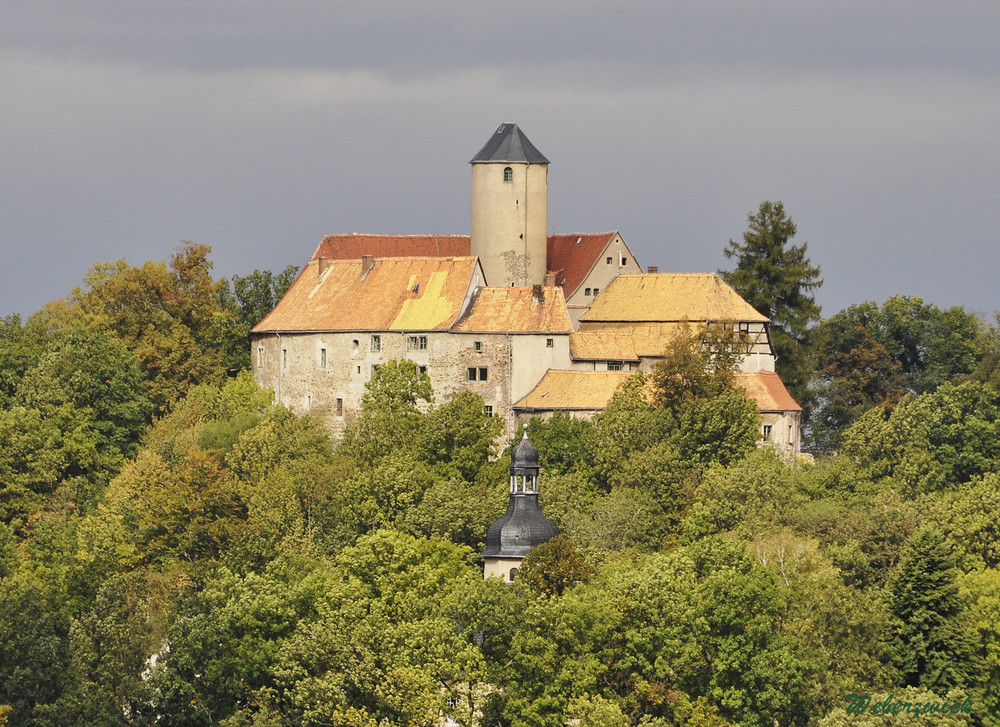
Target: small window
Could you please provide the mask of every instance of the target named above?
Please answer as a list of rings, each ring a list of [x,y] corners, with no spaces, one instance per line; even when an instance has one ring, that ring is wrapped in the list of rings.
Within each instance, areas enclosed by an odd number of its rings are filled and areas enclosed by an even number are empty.
[[[426,374],[427,372],[427,366],[418,366],[419,373],[422,374]]]
[[[320,367],[325,369],[327,366],[327,348],[320,348]]]
[[[475,352],[480,353],[482,352],[482,342],[480,341],[475,341],[473,346]]]
[[[287,349],[282,349],[282,366],[283,368],[287,368],[288,360],[287,353]]]
[[[627,257],[623,256],[622,256],[620,265],[623,266],[627,265]]]
[[[336,415],[342,417],[343,415],[343,398],[336,398]]]
[[[356,369],[357,374],[360,374],[361,372],[361,366],[357,364]]]
[[[474,367],[469,367],[467,370],[467,377],[469,381],[476,381],[477,375],[477,369]]]
[[[504,182],[513,182],[513,171],[511,167],[505,167],[503,174],[504,176]]]
[[[484,410],[487,417],[493,417],[494,415],[493,406],[491,405],[485,405]]]
[[[488,369],[485,367],[480,367],[478,370],[479,381],[487,381],[488,375]]]
[[[515,568],[511,568],[509,572],[509,576],[508,580],[512,582],[515,578],[519,570],[517,567],[513,567]]]
[[[427,336],[410,336],[408,339],[408,350],[427,350]]]
[[[311,410],[312,404],[312,398],[311,394],[308,394],[307,397],[306,403],[306,407],[307,411]]]
[[[607,370],[612,371],[621,371],[623,367],[623,362],[618,361],[618,362],[612,361],[607,363]]]
[[[587,287],[589,288],[585,288],[585,296],[590,296],[591,294],[591,288]]]
[[[546,341],[546,347],[549,348],[553,348],[554,346],[554,339],[552,338],[547,338]]]
[[[772,437],[772,425],[763,425],[762,429],[763,437],[764,441],[771,441]]]
[[[596,296],[598,295],[600,289],[598,288],[594,288],[593,291],[593,295]]]
[[[610,256],[609,255],[606,259],[606,264],[611,265],[612,263],[612,257]]]
[[[377,352],[381,351],[381,340],[380,335],[371,335],[371,352]]]

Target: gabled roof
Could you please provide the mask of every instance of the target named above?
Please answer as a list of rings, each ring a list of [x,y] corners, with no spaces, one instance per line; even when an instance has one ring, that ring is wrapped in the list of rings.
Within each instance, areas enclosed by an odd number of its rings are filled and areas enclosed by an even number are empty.
[[[458,332],[504,333],[520,334],[529,333],[549,333],[570,334],[573,329],[567,312],[562,289],[557,287],[539,288],[540,295],[531,287],[481,287],[475,292],[465,313],[451,329]]]
[[[578,289],[618,231],[596,234],[572,234],[550,235],[547,239],[547,271],[556,273],[556,282],[563,287],[569,298]]]
[[[714,273],[644,273],[619,275],[599,293],[589,309],[581,318],[581,322],[620,321],[648,322],[719,321],[767,322],[767,318],[759,313]]]
[[[759,371],[752,373],[745,373],[739,372],[735,374],[737,383],[757,405],[758,411],[765,412],[803,411],[802,409],[789,393],[777,373],[769,371]]]
[[[549,162],[526,137],[515,123],[502,123],[482,148],[469,163],[513,163],[548,164]]]
[[[472,257],[442,258],[374,258],[366,271],[361,260],[333,260],[325,263],[325,270],[321,272],[321,261],[313,260],[308,263],[272,312],[253,328],[253,332],[363,331],[404,330],[446,330],[453,324],[460,312],[478,268],[477,259]]]
[[[517,410],[603,410],[620,384],[634,373],[623,371],[593,371],[557,370],[549,369],[533,390],[512,406]]]
[[[471,257],[470,236],[452,235],[386,235],[351,233],[345,234],[328,235],[321,240],[311,259],[361,259],[365,254],[380,258],[391,257]]]

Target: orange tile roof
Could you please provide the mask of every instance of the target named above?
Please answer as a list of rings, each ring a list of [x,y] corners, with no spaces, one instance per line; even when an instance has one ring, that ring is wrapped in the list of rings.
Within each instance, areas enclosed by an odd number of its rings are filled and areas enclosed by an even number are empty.
[[[451,235],[384,235],[351,233],[345,234],[329,235],[323,238],[311,259],[315,260],[321,258],[345,260],[350,259],[361,259],[364,254],[383,258],[396,257],[466,257],[471,255],[469,236]]]
[[[769,320],[753,308],[719,277],[712,273],[644,273],[640,274],[621,274],[605,287],[594,300],[589,310],[581,318],[581,322],[620,321],[648,322],[705,321],[731,321],[764,322]]]
[[[757,405],[759,412],[803,411],[801,407],[790,395],[777,373],[768,371],[760,371],[752,373],[736,372],[736,379],[737,383]]]
[[[562,289],[558,287],[540,288],[541,295],[537,296],[532,287],[481,287],[474,294],[466,312],[453,326],[451,330],[464,332],[503,333],[571,333],[573,329],[567,312]]]
[[[583,360],[637,360],[643,357],[663,357],[668,345],[679,333],[686,333],[688,326],[701,324],[677,321],[662,323],[642,323],[638,324],[619,322],[586,323],[571,339],[571,353],[573,357]],[[577,344],[580,356],[574,350],[573,345],[575,336],[586,337],[580,339]],[[607,355],[593,355],[599,353]]]
[[[608,330],[592,332],[576,332],[570,336],[570,353],[572,358],[576,360],[624,361],[638,361],[639,357],[633,344],[633,339],[630,331],[618,331]]]
[[[633,374],[629,372],[619,371],[593,371],[555,370],[549,369],[533,390],[515,404],[512,408],[522,410],[603,410],[620,384]]]
[[[613,231],[607,233],[550,235],[547,239],[547,265],[548,271],[556,273],[556,283],[563,287],[569,298],[583,282],[617,232]]]
[[[444,330],[451,326],[459,314],[478,267],[474,257],[440,258],[374,258],[371,268],[363,275],[361,260],[334,260],[327,262],[325,272],[319,274],[320,262],[314,259],[308,263],[272,312],[253,328],[253,332],[276,331],[300,332],[315,331]]]

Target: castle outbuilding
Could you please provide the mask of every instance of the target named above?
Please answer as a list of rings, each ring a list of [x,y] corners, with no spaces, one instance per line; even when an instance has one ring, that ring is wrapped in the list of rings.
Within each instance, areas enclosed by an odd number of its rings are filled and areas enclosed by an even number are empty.
[[[513,581],[522,562],[532,548],[547,542],[559,532],[555,525],[548,521],[541,512],[538,500],[539,496],[538,481],[539,469],[538,450],[529,442],[526,431],[521,441],[514,449],[511,457],[509,503],[506,513],[488,528],[485,549],[481,556],[485,562],[484,578],[499,577],[509,583]]]

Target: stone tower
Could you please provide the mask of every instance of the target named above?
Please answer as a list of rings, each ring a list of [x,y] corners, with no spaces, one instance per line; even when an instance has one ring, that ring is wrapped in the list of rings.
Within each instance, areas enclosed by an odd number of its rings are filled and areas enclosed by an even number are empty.
[[[547,228],[547,182],[548,160],[536,149],[514,123],[503,123],[472,160],[471,253],[479,257],[488,286],[526,286],[543,284],[546,272]]]
[[[509,504],[506,513],[488,528],[486,540],[486,550],[481,554],[485,562],[484,578],[500,577],[509,583],[513,580],[521,563],[532,548],[546,542],[559,533],[558,529],[541,513],[538,501],[538,451],[529,441],[526,433],[512,453],[510,471],[510,485]]]

